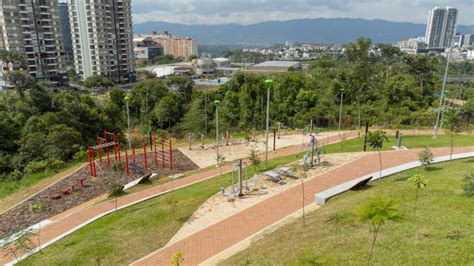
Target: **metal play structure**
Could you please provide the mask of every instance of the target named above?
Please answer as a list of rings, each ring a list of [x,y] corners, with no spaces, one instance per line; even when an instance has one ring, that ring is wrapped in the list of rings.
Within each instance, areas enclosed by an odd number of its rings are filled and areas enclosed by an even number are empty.
[[[317,133],[311,133],[310,131],[310,135],[311,139],[307,146],[306,152],[303,157],[303,161],[302,164],[305,165],[312,167],[320,163],[321,155],[321,154],[318,141],[316,138]],[[315,153],[316,155],[316,160],[315,157]]]
[[[231,194],[233,194],[239,197],[242,197],[244,188],[245,188],[248,192],[250,189],[248,183],[248,166],[247,162],[242,161],[242,158],[237,161],[238,162],[233,164],[232,171],[232,179]],[[245,187],[244,187],[243,182],[243,168],[245,164]],[[223,195],[227,196],[230,194],[226,192],[224,188],[221,188],[221,193],[222,191]],[[237,183],[235,183],[234,174],[237,169]]]
[[[149,160],[153,160],[158,169],[160,164],[162,169],[167,168],[172,171],[173,167],[173,152],[171,139],[166,140],[162,137],[158,142],[156,132],[152,139],[151,143],[145,141],[142,147],[138,147],[132,146],[132,151],[131,158],[129,158],[129,151],[125,149],[125,155],[123,159],[124,167],[127,174],[140,168],[137,164],[137,149],[143,148],[143,153],[139,156],[143,156],[143,168],[147,169],[149,166]],[[120,143],[115,132],[108,132],[105,128],[103,131],[103,137],[99,137],[99,134],[96,134],[96,141],[97,145],[88,147],[87,152],[89,163],[90,175],[97,178],[97,166],[102,170],[103,161],[102,156],[105,151],[105,163],[107,168],[110,168],[111,164],[110,152],[113,150],[115,163],[122,163],[122,153],[120,147]],[[148,158],[150,153],[147,154],[147,145],[150,145],[152,152],[152,158]],[[96,153],[97,153],[99,160],[96,160]]]

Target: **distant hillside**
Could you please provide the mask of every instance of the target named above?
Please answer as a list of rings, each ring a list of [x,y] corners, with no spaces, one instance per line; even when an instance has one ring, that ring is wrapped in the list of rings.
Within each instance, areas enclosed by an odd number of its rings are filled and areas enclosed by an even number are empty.
[[[239,44],[270,45],[287,41],[295,41],[321,43],[345,43],[353,41],[360,36],[370,37],[374,42],[395,43],[400,40],[420,36],[424,36],[426,25],[413,23],[401,22],[394,22],[382,20],[371,20],[344,18],[328,19],[321,18],[317,19],[303,19],[284,21],[271,21],[248,25],[231,24],[209,25],[190,25],[161,22],[150,22],[134,25],[134,30],[135,34],[147,34],[153,31],[161,32],[166,30],[176,35],[196,37],[201,44]],[[474,33],[474,25],[469,26],[457,26],[458,32],[467,33]]]

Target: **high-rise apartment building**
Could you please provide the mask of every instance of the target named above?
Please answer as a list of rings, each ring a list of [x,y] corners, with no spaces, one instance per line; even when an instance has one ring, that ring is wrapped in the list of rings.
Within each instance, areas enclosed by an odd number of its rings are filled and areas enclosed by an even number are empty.
[[[70,22],[67,3],[63,2],[61,2],[58,7],[60,24],[62,36],[64,50],[66,55],[66,59],[68,67],[70,67],[73,63],[73,57],[72,38],[71,33]]]
[[[5,49],[11,51],[16,51],[25,55],[27,66],[27,70],[32,76],[38,80],[48,80],[54,83],[61,83],[65,81],[67,77],[65,73],[65,55],[63,47],[58,11],[58,0],[2,0],[0,3],[0,49]]]
[[[177,37],[172,35],[165,31],[162,35],[158,35],[155,31],[151,36],[154,41],[160,44],[163,48],[164,54],[168,55],[172,55],[175,57],[181,57],[186,59],[193,55],[198,55],[198,45],[196,40],[190,37]]]
[[[126,83],[135,80],[135,73],[133,43],[131,8],[131,0],[67,0],[68,4],[74,57],[74,63],[77,74],[83,79],[95,75],[102,75],[120,83]]]
[[[428,48],[446,48],[451,46],[452,42],[455,32],[456,21],[458,12],[456,8],[447,7],[445,8],[436,7],[430,11],[428,16],[427,29],[426,27],[425,41],[427,44]]]

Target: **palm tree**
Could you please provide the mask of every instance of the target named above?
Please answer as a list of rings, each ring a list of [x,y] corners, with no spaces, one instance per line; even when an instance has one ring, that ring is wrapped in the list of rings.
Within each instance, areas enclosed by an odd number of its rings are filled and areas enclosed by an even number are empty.
[[[381,178],[382,169],[382,165],[381,150],[383,147],[385,141],[388,141],[388,139],[385,132],[384,131],[377,130],[377,131],[368,133],[367,140],[368,145],[374,149],[378,149],[380,168],[380,176]]]
[[[372,224],[373,228],[373,237],[371,246],[368,257],[368,264],[369,266],[372,256],[374,247],[380,228],[386,221],[397,221],[401,219],[401,218],[398,212],[398,207],[393,201],[382,198],[374,198],[369,201],[363,205],[358,208],[355,213],[359,220]]]

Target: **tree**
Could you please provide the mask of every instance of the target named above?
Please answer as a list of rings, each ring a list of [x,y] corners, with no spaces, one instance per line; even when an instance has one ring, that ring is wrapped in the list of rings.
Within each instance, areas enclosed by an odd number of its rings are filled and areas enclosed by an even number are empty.
[[[24,253],[26,253],[25,254],[29,252],[34,248],[34,244],[33,243],[32,238],[34,235],[30,230],[26,230],[21,232],[19,238],[17,238],[15,242],[9,245],[8,244],[7,252],[8,252],[14,256],[18,263],[20,261],[18,255],[19,252]]]
[[[78,79],[78,77],[76,72],[74,68],[68,68],[67,70],[67,74],[69,82],[73,84],[77,83]]]
[[[434,155],[428,147],[424,147],[426,148],[418,153],[418,158],[423,167],[425,167],[425,169],[434,162]]]
[[[7,73],[6,76],[11,84],[13,85],[22,98],[24,95],[24,91],[29,88],[33,85],[35,81],[33,77],[27,72],[22,70],[14,70]]]
[[[168,123],[168,127],[170,127],[175,121],[176,123],[179,118],[179,107],[177,102],[173,96],[169,95],[163,97],[155,107],[154,112],[157,119],[158,123],[162,124],[164,123]]]
[[[43,87],[36,84],[31,89],[29,94],[32,104],[33,107],[37,113],[41,114],[47,112],[53,111],[52,104],[52,99],[51,97],[48,93]]]
[[[98,88],[109,88],[113,86],[114,84],[112,81],[105,77],[100,75],[94,75],[85,79],[82,84],[83,84],[83,86],[89,89],[93,88],[97,89]]]
[[[261,164],[261,160],[258,157],[258,149],[256,145],[251,145],[250,148],[249,158],[252,164],[253,168],[254,175],[258,174],[257,173],[257,167]]]
[[[416,187],[415,204],[414,208],[415,218],[416,220],[417,203],[419,191],[420,189],[425,187],[427,185],[428,181],[426,178],[420,175],[414,175],[409,178],[409,181],[413,182],[413,183]]]
[[[380,167],[380,176],[381,178],[382,170],[382,165],[381,150],[383,147],[385,141],[388,141],[388,139],[385,132],[383,131],[378,130],[374,132],[369,132],[367,138],[367,143],[371,148],[376,149],[378,150]]]
[[[191,132],[195,133],[200,132],[204,132],[205,128],[205,121],[203,104],[204,105],[202,97],[195,97],[191,103],[189,108],[182,119],[179,125],[180,132]]]
[[[374,246],[381,226],[387,221],[399,221],[401,218],[398,211],[398,207],[393,201],[378,197],[369,200],[369,201],[358,208],[355,213],[359,220],[370,223],[373,227],[373,237],[368,257],[368,265],[370,265],[373,253]]]

